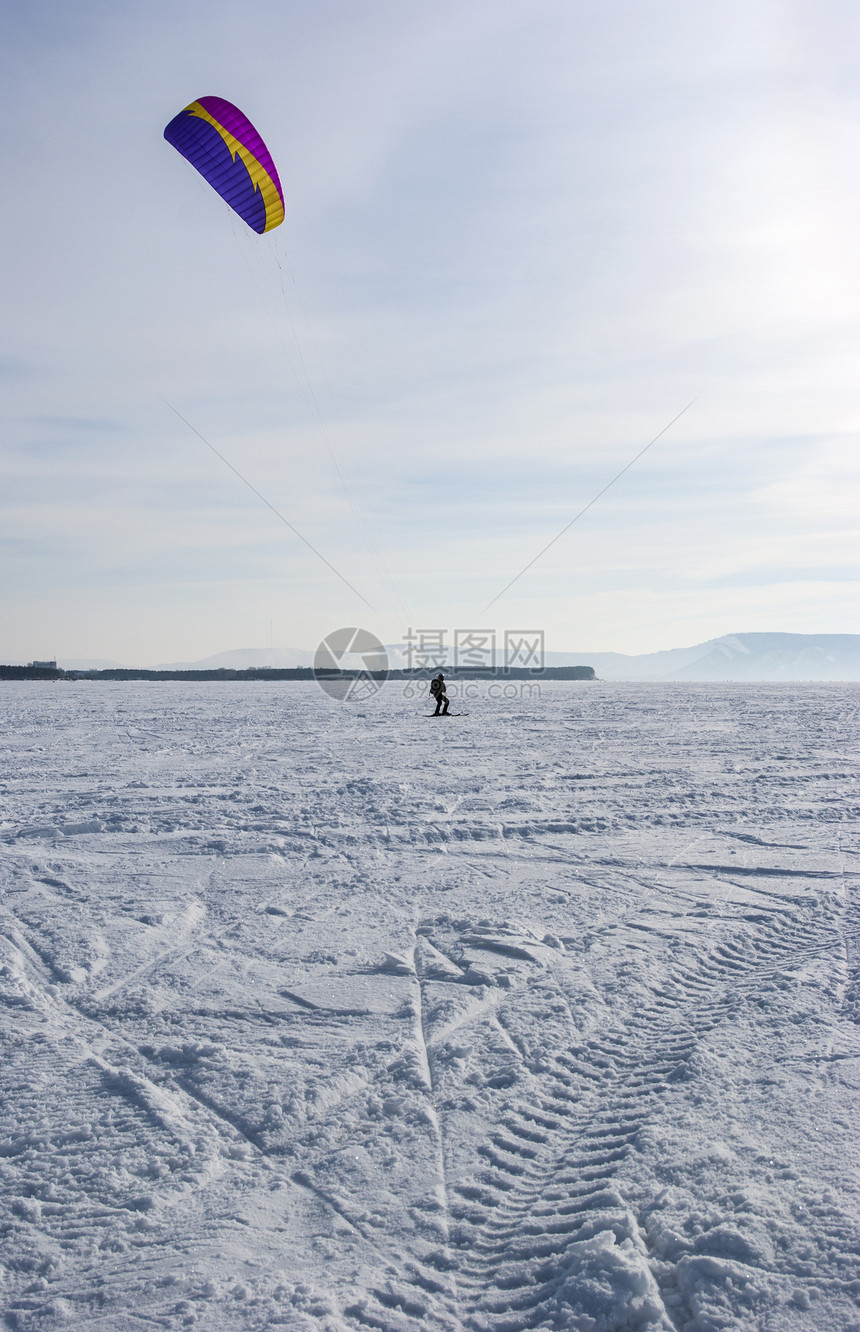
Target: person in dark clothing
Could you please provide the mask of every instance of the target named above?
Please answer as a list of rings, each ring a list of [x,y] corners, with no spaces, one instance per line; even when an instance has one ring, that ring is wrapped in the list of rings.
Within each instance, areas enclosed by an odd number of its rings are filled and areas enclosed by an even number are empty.
[[[432,679],[430,685],[430,689],[431,695],[436,699],[436,712],[432,715],[444,715],[448,714],[449,708],[449,700],[446,691],[443,673],[439,672],[437,676]]]

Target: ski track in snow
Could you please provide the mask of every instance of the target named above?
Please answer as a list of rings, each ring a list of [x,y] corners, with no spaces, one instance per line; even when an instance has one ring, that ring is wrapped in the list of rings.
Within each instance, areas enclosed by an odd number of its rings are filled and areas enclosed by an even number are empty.
[[[0,1139],[0,1315],[9,1329],[291,1329],[639,1332],[860,1332],[860,843],[857,814],[858,692],[853,685],[770,686],[549,684],[527,703],[470,698],[470,716],[425,728],[422,707],[389,686],[368,703],[336,704],[313,685],[61,683],[4,683],[0,831],[0,1027],[4,1041]]]

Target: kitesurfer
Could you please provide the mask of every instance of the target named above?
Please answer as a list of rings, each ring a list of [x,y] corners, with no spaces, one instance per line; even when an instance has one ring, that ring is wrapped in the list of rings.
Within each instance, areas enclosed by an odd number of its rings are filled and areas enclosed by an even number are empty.
[[[431,695],[436,699],[436,712],[432,715],[447,715],[449,710],[449,700],[446,692],[446,688],[443,674],[441,671],[430,681],[430,689]]]

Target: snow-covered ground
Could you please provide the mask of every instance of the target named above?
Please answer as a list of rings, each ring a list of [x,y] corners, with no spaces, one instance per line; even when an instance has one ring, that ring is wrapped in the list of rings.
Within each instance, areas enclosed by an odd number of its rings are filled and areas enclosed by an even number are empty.
[[[860,848],[857,788],[860,704],[857,686],[544,684],[538,697],[495,700],[475,684],[467,718],[427,720],[427,705],[392,684],[366,703],[339,704],[311,684],[2,684],[2,693],[2,1123],[0,1127],[1,1310],[9,1329],[376,1329],[716,1330],[860,1330]]]

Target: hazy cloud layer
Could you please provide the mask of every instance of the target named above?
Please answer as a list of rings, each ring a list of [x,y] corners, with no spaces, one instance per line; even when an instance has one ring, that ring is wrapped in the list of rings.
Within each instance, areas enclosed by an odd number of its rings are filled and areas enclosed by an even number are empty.
[[[0,345],[4,659],[100,656],[137,662],[184,659],[267,641],[310,647],[334,625],[361,621],[392,642],[409,626],[541,625],[553,647],[648,651],[744,629],[858,632],[856,505],[860,329],[860,82],[855,71],[860,15],[849,3],[437,3],[153,3],[143,7],[35,2],[7,14],[3,63],[4,303],[14,311]],[[164,124],[193,97],[212,92],[241,104],[267,139],[284,183],[288,220],[276,233],[254,237],[161,137]],[[480,609],[694,396],[692,409],[483,619]],[[375,618],[164,404],[171,403],[378,608]]]

